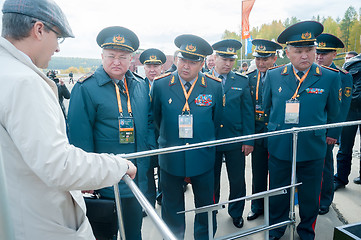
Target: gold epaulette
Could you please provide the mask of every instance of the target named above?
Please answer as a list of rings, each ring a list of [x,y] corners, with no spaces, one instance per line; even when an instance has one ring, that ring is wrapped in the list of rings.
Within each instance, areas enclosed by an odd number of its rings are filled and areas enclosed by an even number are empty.
[[[77,82],[78,82],[82,83],[88,79],[92,76],[94,75],[94,71],[92,72],[90,72],[86,74],[79,78]]]
[[[338,71],[340,70],[332,68],[322,65],[320,66],[322,67],[336,72],[340,72]]]
[[[205,73],[206,76],[210,78],[219,82],[222,82],[222,80],[208,73]]]
[[[285,64],[282,65],[274,66],[268,69],[269,70],[275,69],[281,67],[285,66]]]
[[[157,77],[154,78],[154,80],[157,80],[163,78],[172,74],[172,72],[167,72],[169,73],[166,73]]]

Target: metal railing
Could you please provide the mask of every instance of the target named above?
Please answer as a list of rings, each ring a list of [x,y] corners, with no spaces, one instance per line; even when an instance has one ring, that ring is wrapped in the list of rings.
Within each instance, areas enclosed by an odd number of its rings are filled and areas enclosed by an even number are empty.
[[[294,240],[295,211],[294,213],[294,192],[296,185],[296,161],[298,133],[308,131],[356,125],[360,125],[361,121],[351,121],[349,122],[303,127],[251,135],[211,141],[193,144],[146,151],[128,154],[123,154],[122,157],[129,159],[151,156],[170,153],[215,146],[258,139],[268,137],[287,134],[293,134],[293,153],[291,185],[255,194],[239,199],[231,200],[233,201],[248,200],[265,197],[265,204],[268,208],[268,197],[272,195],[285,193],[285,188],[291,188],[290,211],[290,220],[269,226],[266,224],[260,228],[256,228],[250,231],[241,233],[236,236],[227,236],[221,239],[232,239],[245,236],[263,231],[268,231],[275,228],[287,225],[291,225],[291,231],[290,238]],[[162,220],[157,214],[154,209],[133,181],[126,174],[123,179],[135,196],[140,204],[149,216],[161,233],[164,239],[177,239]],[[12,240],[14,235],[13,224],[8,209],[8,202],[5,181],[6,181],[2,162],[0,162],[0,191],[4,194],[0,201],[0,235],[1,239],[8,239]],[[194,211],[199,212],[211,211],[223,208],[222,204],[227,204],[232,201],[222,203],[185,211],[186,212]],[[114,185],[115,194],[118,212],[119,223],[122,222],[120,211],[120,199],[117,193],[118,189],[117,185]],[[125,239],[123,230],[122,238]],[[265,216],[269,216],[267,211]],[[265,238],[268,239],[268,233]],[[120,230],[124,227],[121,225]]]
[[[290,235],[290,239],[293,240],[294,236],[296,219],[294,199],[295,187],[300,184],[296,184],[296,163],[297,149],[298,133],[303,132],[324,129],[357,125],[361,124],[361,121],[351,121],[347,122],[303,127],[297,127],[285,130],[276,131],[224,139],[192,144],[145,151],[121,155],[127,159],[132,159],[177,152],[197,149],[205,147],[210,147],[246,141],[287,134],[293,134],[293,149],[292,162],[291,185],[276,189],[271,190],[222,203],[202,207],[190,210],[184,211],[184,213],[193,211],[197,213],[204,212],[208,212],[209,235],[209,239],[213,239],[212,229],[212,211],[224,208],[224,205],[235,201],[248,200],[265,197],[265,201],[265,224],[259,227],[244,231],[218,239],[233,239],[246,236],[260,232],[265,230],[265,239],[268,239],[268,231],[272,229],[287,225],[291,225]],[[291,189],[289,220],[269,226],[269,213],[267,210],[269,208],[268,201],[269,196],[280,194],[284,194],[287,188]],[[160,231],[164,239],[175,239],[174,236],[169,229],[159,217],[153,208],[131,179],[126,175],[124,179],[138,200],[140,204],[151,217],[156,226]],[[115,194],[116,198],[119,198],[119,195]],[[116,184],[113,188],[117,188]],[[118,218],[122,218],[119,214]]]

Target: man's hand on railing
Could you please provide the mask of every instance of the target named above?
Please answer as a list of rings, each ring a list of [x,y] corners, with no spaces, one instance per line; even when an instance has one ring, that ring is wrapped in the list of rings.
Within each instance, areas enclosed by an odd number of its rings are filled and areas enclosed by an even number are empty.
[[[326,142],[328,145],[332,145],[336,143],[337,141],[338,140],[330,137],[326,137]]]
[[[130,161],[128,161],[128,169],[126,173],[127,174],[128,174],[131,179],[134,179],[136,175],[137,169],[134,164]]]
[[[253,152],[254,147],[250,145],[242,145],[242,152],[244,152],[245,156],[247,156],[252,152]]]

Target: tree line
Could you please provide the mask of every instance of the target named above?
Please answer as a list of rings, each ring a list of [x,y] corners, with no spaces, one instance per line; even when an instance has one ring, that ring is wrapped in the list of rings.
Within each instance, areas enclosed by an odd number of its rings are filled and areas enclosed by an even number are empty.
[[[324,28],[324,33],[332,34],[338,37],[342,40],[346,47],[338,53],[342,53],[346,52],[351,51],[361,52],[361,7],[358,11],[351,5],[345,12],[342,19],[338,17],[335,19],[329,15],[328,17],[314,16],[311,20],[317,21],[323,24]],[[253,27],[250,32],[253,39],[259,38],[264,39],[276,41],[279,34],[286,28],[300,21],[300,20],[295,17],[291,17],[283,21],[279,20],[274,20],[270,23],[263,24],[259,27]],[[241,34],[225,30],[223,37],[225,39],[232,38],[237,39],[241,41]],[[242,58],[252,58],[252,54],[244,55],[244,50],[242,50]],[[339,59],[338,63],[342,66],[343,60]],[[241,56],[239,53],[239,59]]]

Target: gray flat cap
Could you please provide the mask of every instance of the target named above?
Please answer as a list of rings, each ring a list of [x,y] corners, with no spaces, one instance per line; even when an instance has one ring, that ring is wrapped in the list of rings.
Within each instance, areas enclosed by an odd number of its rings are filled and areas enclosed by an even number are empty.
[[[59,28],[63,37],[74,37],[70,26],[64,14],[58,5],[52,0],[5,0],[2,11],[4,13],[16,13],[21,14],[38,19],[45,22],[49,23]]]

